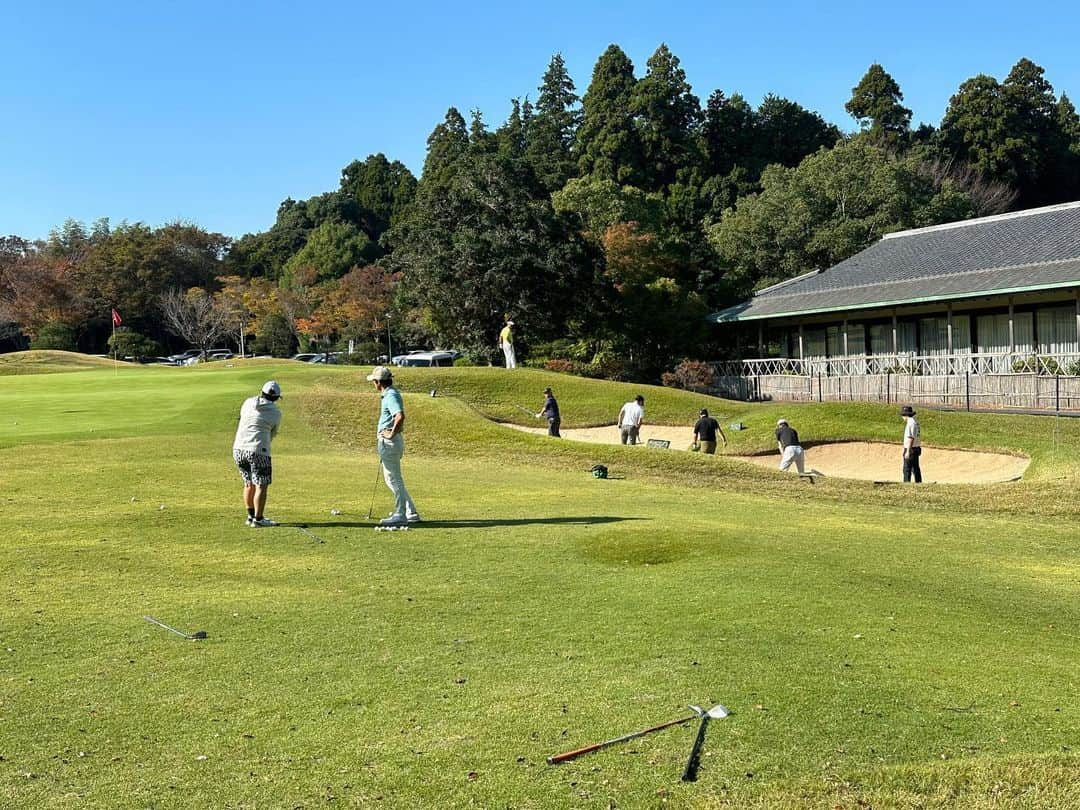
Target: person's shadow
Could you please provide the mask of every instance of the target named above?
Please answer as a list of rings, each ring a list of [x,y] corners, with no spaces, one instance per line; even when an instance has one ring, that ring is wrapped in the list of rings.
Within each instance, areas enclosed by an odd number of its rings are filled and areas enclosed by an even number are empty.
[[[627,521],[648,520],[651,518],[614,516],[567,516],[563,517],[550,517],[498,519],[428,520],[407,524],[410,529],[435,528],[486,528],[537,525],[595,525]],[[303,528],[370,528],[380,524],[377,518],[370,521],[339,521],[278,523],[280,527]]]

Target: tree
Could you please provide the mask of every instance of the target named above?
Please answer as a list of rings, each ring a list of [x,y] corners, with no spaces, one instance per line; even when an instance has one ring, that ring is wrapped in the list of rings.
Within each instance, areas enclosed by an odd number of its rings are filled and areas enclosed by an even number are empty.
[[[899,156],[870,137],[858,136],[835,147],[808,157],[796,169],[770,166],[762,177],[762,192],[739,200],[738,204],[707,231],[726,272],[725,285],[729,302],[746,296],[750,291],[811,270],[829,267],[877,241],[884,233],[963,219],[975,214],[972,192],[956,182],[956,176],[927,164],[918,154]]]
[[[422,176],[428,188],[443,187],[449,183],[454,174],[457,161],[467,153],[469,145],[469,136],[464,119],[455,107],[449,107],[443,123],[437,125],[427,139],[427,151]]]
[[[481,352],[490,349],[505,313],[513,313],[523,333],[535,338],[559,334],[579,304],[588,304],[581,296],[589,266],[583,259],[584,245],[552,208],[545,194],[533,196],[519,165],[496,152],[472,152],[457,162],[453,176],[441,175],[439,187],[428,187],[426,174],[421,180],[417,200],[407,220],[393,232],[392,266],[402,272],[402,301],[423,308],[428,322],[439,338],[462,348]]]
[[[795,167],[806,157],[816,152],[823,147],[830,148],[840,140],[841,134],[836,126],[826,123],[822,117],[787,99],[770,94],[764,98],[755,115],[755,127],[753,165],[757,177],[766,166],[776,163],[786,167]]]
[[[370,155],[363,161],[352,161],[341,172],[340,191],[357,204],[359,217],[358,224],[373,243],[378,243],[381,237],[415,196],[417,180],[408,168],[399,161],[390,162],[383,153]]]
[[[549,193],[558,190],[574,175],[576,168],[572,150],[581,115],[576,88],[566,68],[562,55],[557,53],[553,56],[543,77],[533,116],[526,119],[526,157],[539,181]]]
[[[642,151],[633,113],[635,78],[631,61],[617,45],[610,45],[596,63],[590,84],[582,100],[582,121],[575,140],[574,151],[578,160],[578,168],[581,175],[593,174],[602,179],[609,179],[620,185],[637,185],[642,177]]]
[[[859,123],[861,128],[876,138],[893,146],[898,145],[909,130],[912,111],[899,103],[904,99],[899,86],[880,64],[873,63],[860,81],[852,90],[852,96],[844,107]]]
[[[701,121],[700,101],[693,93],[679,62],[665,44],[661,44],[647,62],[647,74],[634,85],[631,109],[636,118],[637,130],[642,153],[643,169],[641,187],[647,191],[661,191],[674,182],[680,173],[697,164],[700,159],[697,149],[697,129]]]
[[[738,166],[744,166],[753,153],[756,124],[756,115],[753,109],[740,94],[735,93],[728,99],[721,90],[716,90],[709,97],[704,115],[702,135],[706,172],[710,177],[728,175]]]
[[[160,310],[165,322],[166,328],[173,334],[184,339],[190,345],[206,353],[229,329],[229,314],[227,310],[219,306],[212,296],[202,289],[195,287],[185,292],[178,288],[163,293],[160,298]]]
[[[304,246],[286,263],[282,273],[282,281],[285,286],[294,286],[298,283],[299,271],[303,268],[313,268],[316,281],[339,278],[355,265],[367,263],[375,258],[377,248],[360,228],[353,224],[328,220],[312,230]]]

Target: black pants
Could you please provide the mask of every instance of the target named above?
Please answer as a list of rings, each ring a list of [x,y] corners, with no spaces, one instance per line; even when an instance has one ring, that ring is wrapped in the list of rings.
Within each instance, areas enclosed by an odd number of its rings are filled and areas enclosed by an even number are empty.
[[[561,422],[561,418],[549,418],[548,421],[549,424],[548,435],[554,437],[562,437],[559,430]]]
[[[921,447],[913,447],[908,450],[903,462],[903,480],[905,483],[910,482],[913,474],[915,483],[922,483],[922,478],[920,465]]]

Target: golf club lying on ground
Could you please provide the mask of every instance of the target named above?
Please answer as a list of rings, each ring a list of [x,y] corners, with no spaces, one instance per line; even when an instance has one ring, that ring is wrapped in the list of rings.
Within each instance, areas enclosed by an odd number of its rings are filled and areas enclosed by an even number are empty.
[[[206,639],[208,636],[205,631],[198,631],[191,634],[185,633],[164,623],[149,615],[144,615],[143,619],[151,623],[159,626],[181,636],[186,639],[191,640]]]
[[[685,781],[696,781],[701,749],[704,741],[707,725],[711,718],[721,719],[729,716],[729,711],[722,705],[718,704],[707,711],[698,706],[693,705],[689,708],[694,710],[701,719],[697,735],[681,779]]]
[[[297,528],[316,542],[322,544],[326,541],[319,537],[309,530],[307,524],[299,524]]]
[[[606,741],[549,757],[546,761],[551,765],[558,764],[575,758],[581,755],[602,749],[615,744],[631,740],[671,726],[685,723],[693,719],[718,711],[723,711],[723,715],[718,714],[715,716],[727,716],[727,710],[722,706],[718,705],[705,714],[699,706],[691,706],[695,713],[684,717],[670,721]]]

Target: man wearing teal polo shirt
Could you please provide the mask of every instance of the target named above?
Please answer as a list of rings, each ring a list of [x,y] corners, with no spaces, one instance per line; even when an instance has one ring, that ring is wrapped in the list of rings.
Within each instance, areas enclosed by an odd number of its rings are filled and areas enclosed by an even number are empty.
[[[394,511],[386,518],[380,521],[381,525],[398,526],[419,522],[421,518],[406,488],[401,471],[401,461],[404,451],[403,431],[405,422],[405,416],[401,394],[394,386],[391,370],[383,366],[377,366],[367,378],[381,395],[381,408],[377,431],[377,449],[386,484],[394,496]]]

